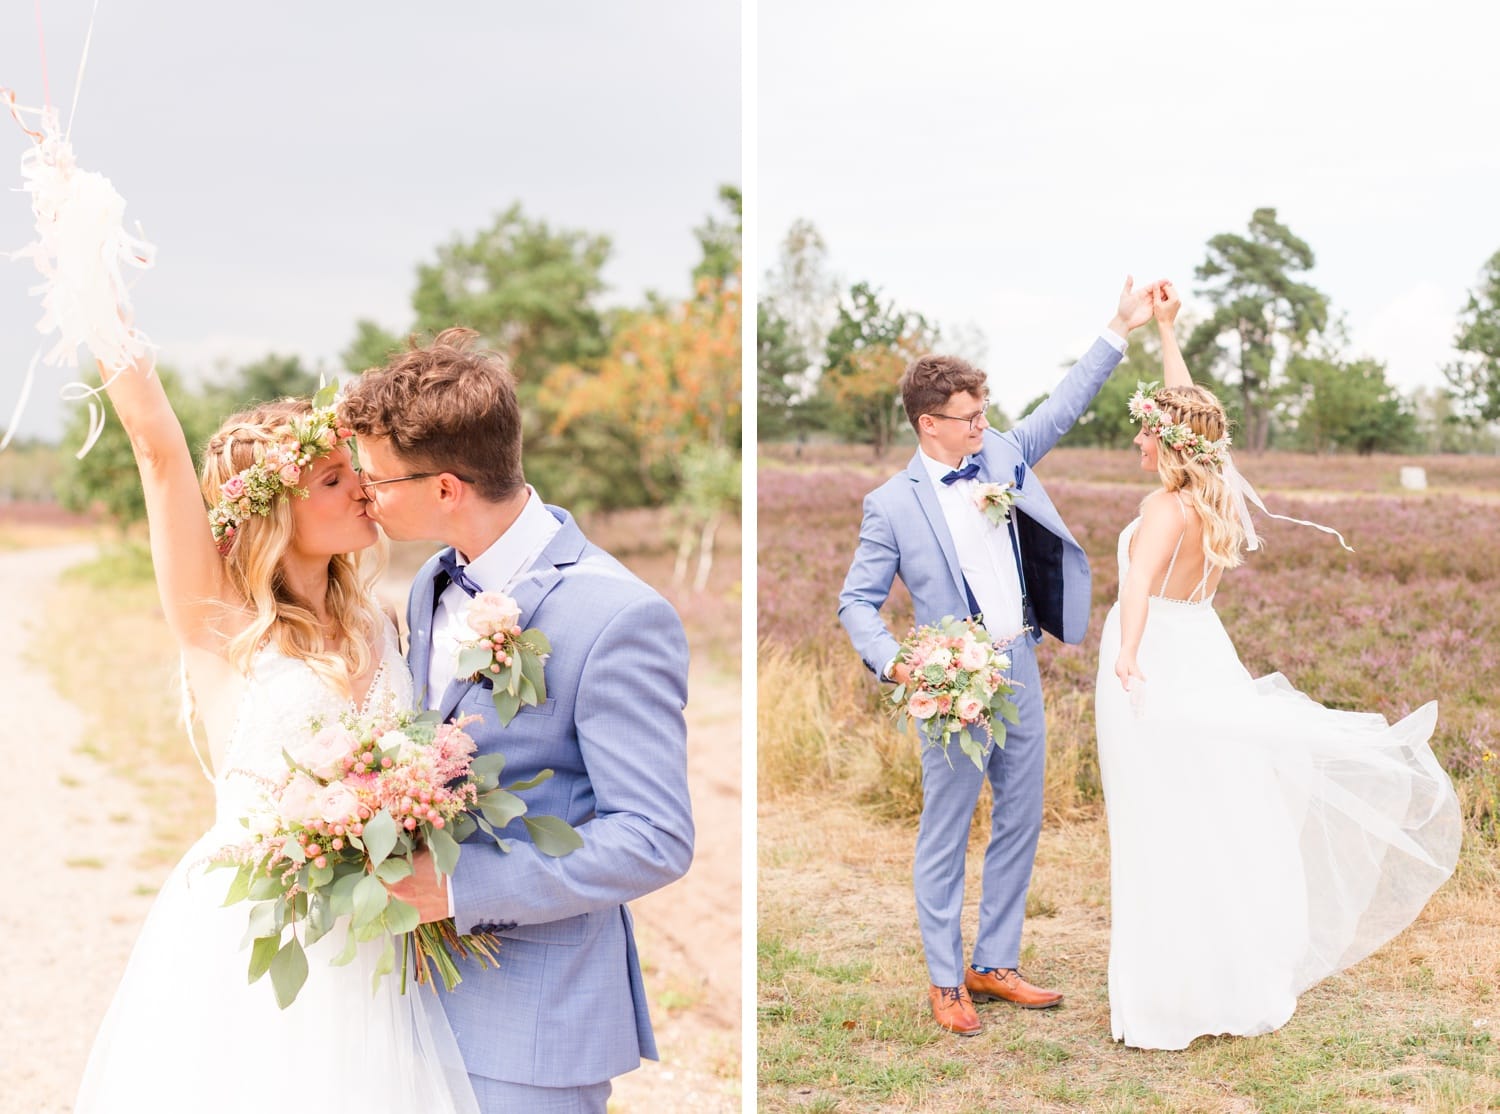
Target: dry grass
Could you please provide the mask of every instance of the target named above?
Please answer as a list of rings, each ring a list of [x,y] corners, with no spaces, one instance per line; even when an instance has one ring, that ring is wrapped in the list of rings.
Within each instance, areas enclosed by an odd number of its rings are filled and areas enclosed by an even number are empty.
[[[1305,993],[1292,1022],[1275,1034],[1253,1040],[1203,1039],[1181,1054],[1129,1050],[1111,1041],[1105,983],[1108,942],[1108,839],[1101,819],[1046,826],[1039,849],[1022,962],[1029,975],[1068,994],[1058,1011],[1022,1012],[998,1003],[980,1008],[987,1029],[978,1037],[963,1041],[936,1030],[926,1012],[920,943],[909,889],[914,828],[873,822],[865,810],[845,801],[803,798],[764,803],[760,814],[760,1109],[771,1111],[1054,1111],[1453,1111],[1494,1109],[1500,1102],[1500,1058],[1492,1035],[1500,1020],[1500,873],[1493,854],[1471,846],[1456,877],[1435,897],[1416,925],[1371,959]],[[975,844],[968,886],[976,893],[980,855]],[[965,938],[974,939],[972,901]]]
[[[1105,989],[1108,946],[1108,851],[1093,738],[1094,655],[1103,612],[1115,594],[1114,539],[1146,489],[1114,453],[1058,452],[1044,462],[1047,485],[1094,564],[1095,595],[1091,637],[1083,646],[1042,645],[1049,742],[1042,834],[1021,961],[1031,976],[1068,994],[1064,1009],[1036,1014],[984,1006],[985,1034],[965,1042],[936,1030],[928,1015],[910,872],[921,793],[915,740],[895,730],[834,616],[837,593],[858,532],[860,497],[905,460],[875,465],[863,452],[818,448],[796,461],[761,462],[760,551],[760,1093],[764,1110],[1434,1111],[1500,1109],[1500,1056],[1492,1036],[1500,1017],[1500,856],[1495,840],[1500,760],[1482,760],[1497,748],[1500,628],[1499,460],[1442,457],[1425,463],[1436,494],[1397,496],[1393,460],[1263,457],[1254,476],[1285,513],[1319,517],[1354,531],[1359,552],[1352,560],[1317,533],[1273,525],[1270,548],[1237,574],[1219,609],[1254,673],[1280,668],[1317,699],[1399,717],[1433,696],[1443,705],[1436,750],[1454,775],[1472,830],[1459,870],[1409,930],[1377,955],[1308,992],[1285,1029],[1256,1040],[1201,1040],[1185,1053],[1144,1053],[1113,1044]],[[893,629],[910,623],[910,603],[898,584],[886,613]],[[973,939],[980,856],[973,847],[966,938]],[[986,838],[987,790],[976,808],[975,840]]]

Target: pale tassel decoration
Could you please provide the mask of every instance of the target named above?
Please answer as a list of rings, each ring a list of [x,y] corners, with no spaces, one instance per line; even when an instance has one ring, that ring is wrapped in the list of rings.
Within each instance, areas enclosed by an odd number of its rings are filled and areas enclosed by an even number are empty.
[[[104,175],[80,169],[68,138],[60,133],[55,108],[40,109],[40,132],[26,127],[12,91],[0,89],[0,97],[35,143],[22,156],[23,191],[30,193],[38,240],[10,255],[12,259],[31,259],[44,280],[30,291],[42,296],[43,314],[36,327],[45,336],[58,335],[41,360],[48,365],[78,367],[78,346],[85,346],[110,374],[128,370],[152,349],[149,339],[133,326],[125,267],[146,270],[154,264],[155,250],[137,224],[137,235],[124,229],[125,201]],[[78,455],[85,455],[103,429],[103,411],[94,400],[103,388],[77,382],[66,387],[64,398],[89,400],[91,414],[90,435]],[[21,414],[18,406],[5,439],[8,443]],[[23,407],[30,388],[30,373],[20,398]]]
[[[194,755],[206,779],[212,784],[216,783],[213,775],[199,748],[195,733],[194,724],[197,712],[196,701],[191,688],[185,657],[179,659],[180,673],[180,717]]]
[[[1223,476],[1229,488],[1245,534],[1246,548],[1253,551],[1261,546],[1251,518],[1248,502],[1252,502],[1269,517],[1310,527],[1335,536],[1345,551],[1354,552],[1337,530],[1317,523],[1277,514],[1269,511],[1256,491],[1234,465],[1232,458],[1226,458],[1223,469]]]

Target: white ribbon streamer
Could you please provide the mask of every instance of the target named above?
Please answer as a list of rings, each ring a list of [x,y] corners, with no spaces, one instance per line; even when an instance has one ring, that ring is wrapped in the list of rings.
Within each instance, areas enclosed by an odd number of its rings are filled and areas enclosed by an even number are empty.
[[[1335,536],[1346,551],[1355,552],[1336,529],[1307,520],[1303,520],[1270,512],[1256,491],[1234,465],[1232,457],[1227,457],[1223,469],[1224,478],[1228,486],[1245,533],[1247,550],[1260,549],[1260,542],[1252,521],[1247,502],[1252,502],[1269,517],[1310,527]]]

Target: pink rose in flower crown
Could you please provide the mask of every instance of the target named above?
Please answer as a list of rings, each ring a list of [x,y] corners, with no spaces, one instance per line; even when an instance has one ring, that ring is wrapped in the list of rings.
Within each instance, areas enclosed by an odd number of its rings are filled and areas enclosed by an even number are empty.
[[[245,485],[243,477],[239,475],[234,475],[223,485],[222,492],[223,496],[230,500],[238,500],[245,492]]]
[[[317,776],[325,779],[337,776],[345,770],[345,760],[354,753],[358,741],[351,731],[340,724],[335,724],[318,731],[310,740],[288,749],[293,758]]]
[[[926,692],[918,691],[911,696],[908,705],[907,710],[912,717],[919,720],[927,720],[938,712],[938,701]]]
[[[492,638],[496,636],[510,634],[519,621],[521,611],[515,601],[507,595],[497,592],[481,592],[473,600],[465,616],[465,621],[470,628],[482,637]]]
[[[300,478],[301,472],[300,468],[294,463],[288,463],[281,466],[278,470],[278,474],[283,483],[289,486],[297,484]]]

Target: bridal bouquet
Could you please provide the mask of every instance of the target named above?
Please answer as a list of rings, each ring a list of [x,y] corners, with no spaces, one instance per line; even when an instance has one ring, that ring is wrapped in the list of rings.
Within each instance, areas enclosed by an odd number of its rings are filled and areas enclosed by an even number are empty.
[[[956,737],[961,750],[981,769],[989,747],[973,733],[978,732],[1003,748],[1005,736],[1004,722],[1019,723],[1017,705],[1009,698],[1020,684],[1004,676],[1011,663],[1008,655],[997,651],[985,629],[976,620],[946,617],[937,623],[912,630],[902,642],[895,662],[910,666],[910,681],[896,685],[889,695],[898,723],[904,728],[909,720],[916,720],[929,745],[940,745],[951,764],[948,745]]]
[[[252,983],[269,973],[278,1004],[284,1009],[295,999],[309,973],[305,949],[345,921],[344,947],[331,963],[351,963],[361,942],[384,939],[373,982],[394,971],[399,950],[403,993],[412,961],[418,983],[430,978],[429,963],[450,990],[461,980],[453,956],[476,956],[484,966],[492,965],[500,939],[490,934],[459,935],[451,919],[419,925],[417,908],[392,896],[386,887],[412,875],[415,852],[429,848],[437,871],[450,877],[458,861],[461,841],[480,828],[507,852],[511,843],[496,832],[520,817],[540,852],[559,857],[583,845],[577,832],[557,816],[530,817],[518,793],[552,777],[550,769],[527,781],[501,786],[502,754],[475,755],[475,744],[462,728],[475,716],[444,724],[435,712],[374,713],[360,716],[348,712],[331,724],[314,718],[305,737],[284,751],[289,773],[267,787],[266,809],[242,820],[253,838],[218,852],[211,865],[237,870],[223,904],[252,901],[246,940],[251,946],[249,976]]]

